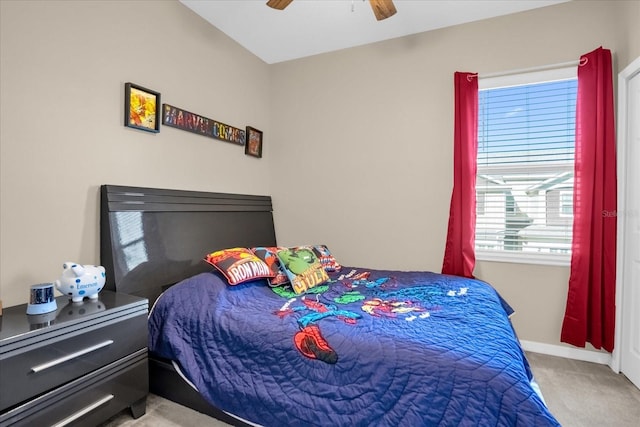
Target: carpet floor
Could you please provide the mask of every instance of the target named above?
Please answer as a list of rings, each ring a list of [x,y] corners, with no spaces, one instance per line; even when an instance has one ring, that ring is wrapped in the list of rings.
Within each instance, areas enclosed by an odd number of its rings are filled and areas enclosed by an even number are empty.
[[[609,366],[534,353],[527,353],[535,378],[539,385],[548,407],[563,427],[598,427],[602,426],[633,427],[640,427],[640,391],[623,375],[614,373]],[[203,426],[220,427],[229,426],[224,423],[150,393],[147,403],[146,414],[134,421],[128,411],[124,411],[99,427],[199,427]]]

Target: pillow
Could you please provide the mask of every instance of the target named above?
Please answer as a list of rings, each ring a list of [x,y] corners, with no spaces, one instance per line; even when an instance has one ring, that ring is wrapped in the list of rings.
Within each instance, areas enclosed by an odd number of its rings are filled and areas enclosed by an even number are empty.
[[[290,282],[284,270],[281,266],[277,255],[277,251],[285,248],[277,247],[254,247],[252,250],[256,256],[266,263],[270,268],[274,275],[274,277],[270,279],[269,284],[272,286],[277,286],[288,283]]]
[[[218,251],[205,255],[205,261],[217,268],[225,277],[230,285],[236,285],[244,282],[261,278],[270,278],[275,275],[271,270],[268,265],[247,248],[231,248]]]
[[[278,251],[277,255],[281,265],[290,281],[293,289],[296,294],[304,293],[305,291],[328,281],[329,277],[311,248],[307,247],[296,247],[292,248],[284,248]]]
[[[315,253],[326,272],[339,272],[342,267],[336,260],[331,253],[326,245],[316,245],[312,247],[314,253]]]

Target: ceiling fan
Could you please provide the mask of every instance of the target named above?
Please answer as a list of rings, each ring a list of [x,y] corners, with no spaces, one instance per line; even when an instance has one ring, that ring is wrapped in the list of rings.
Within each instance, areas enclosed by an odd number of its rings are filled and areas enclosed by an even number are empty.
[[[373,10],[375,16],[378,21],[383,20],[392,16],[397,12],[392,0],[369,0],[371,6]],[[286,8],[293,0],[268,0],[266,4],[270,7],[275,9],[282,10]]]

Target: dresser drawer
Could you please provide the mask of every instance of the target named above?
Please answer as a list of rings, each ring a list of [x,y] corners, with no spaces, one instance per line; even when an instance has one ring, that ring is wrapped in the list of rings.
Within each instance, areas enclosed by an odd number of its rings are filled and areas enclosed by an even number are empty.
[[[42,340],[35,344],[4,354],[0,364],[0,411],[2,411],[96,370],[147,346],[147,318],[145,314],[115,319],[93,325],[85,330],[80,330],[73,334],[65,334]]]
[[[0,427],[37,426],[94,426],[113,416],[136,402],[137,417],[143,415],[145,411],[144,407],[148,393],[148,366],[146,350],[140,350],[134,354],[64,385],[0,415]]]

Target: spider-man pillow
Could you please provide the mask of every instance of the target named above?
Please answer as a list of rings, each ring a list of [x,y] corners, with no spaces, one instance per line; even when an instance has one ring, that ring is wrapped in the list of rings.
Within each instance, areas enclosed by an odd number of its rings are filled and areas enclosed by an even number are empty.
[[[270,286],[277,286],[289,283],[289,280],[283,268],[281,267],[280,262],[277,256],[277,251],[285,248],[277,247],[254,247],[252,250],[254,254],[266,263],[270,268],[274,275],[269,281]]]
[[[302,246],[302,247],[284,248],[278,251],[277,255],[281,265],[288,277],[294,292],[298,294],[303,293],[311,288],[329,281],[329,277],[311,248]]]
[[[223,274],[227,280],[229,285],[236,285],[240,283],[262,278],[273,278],[274,274],[268,265],[247,248],[231,248],[217,251],[206,255],[205,261],[217,268]]]

